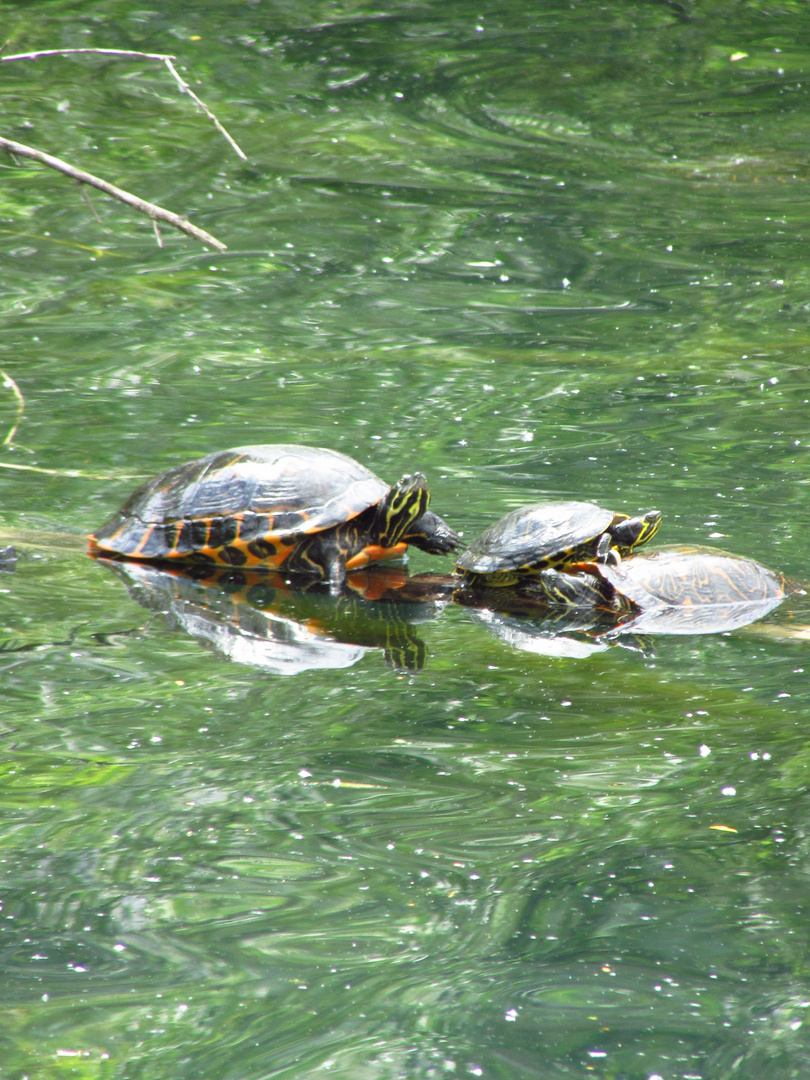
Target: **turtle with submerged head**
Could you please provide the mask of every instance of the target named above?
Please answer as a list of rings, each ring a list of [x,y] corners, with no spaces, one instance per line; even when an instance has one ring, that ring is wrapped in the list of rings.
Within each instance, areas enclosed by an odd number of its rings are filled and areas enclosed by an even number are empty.
[[[778,605],[794,589],[781,574],[761,565],[752,559],[705,547],[680,545],[664,548],[651,554],[634,556],[617,565],[589,563],[573,564],[565,570],[546,568],[531,585],[545,604],[583,611],[596,608],[613,612],[622,617],[614,632],[701,633],[728,631],[760,619]]]

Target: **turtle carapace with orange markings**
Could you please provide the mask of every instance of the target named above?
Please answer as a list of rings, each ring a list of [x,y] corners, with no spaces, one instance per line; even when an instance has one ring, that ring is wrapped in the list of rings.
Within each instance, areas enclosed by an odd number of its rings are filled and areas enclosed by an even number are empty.
[[[543,569],[550,567],[564,568],[568,564],[592,559],[599,563],[617,561],[656,534],[662,515],[656,509],[634,518],[586,502],[566,501],[534,504],[510,512],[482,533],[457,560],[456,569],[470,585],[507,586],[518,584],[526,578],[539,576]]]
[[[407,475],[391,487],[353,458],[333,450],[284,444],[243,446],[215,453],[176,467],[142,485],[104,526],[90,537],[92,554],[105,557],[270,568],[326,578],[335,592],[341,589],[347,571],[403,554],[409,543],[432,554],[450,553],[458,546],[458,536],[442,519],[428,509],[429,493],[423,474]]]

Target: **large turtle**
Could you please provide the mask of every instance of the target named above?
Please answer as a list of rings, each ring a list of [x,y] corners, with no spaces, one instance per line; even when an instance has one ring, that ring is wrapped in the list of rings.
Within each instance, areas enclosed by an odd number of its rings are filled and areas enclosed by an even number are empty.
[[[627,554],[637,545],[648,541],[659,528],[661,514],[656,509],[633,519],[626,514],[615,513],[588,502],[567,501],[544,503],[523,507],[509,513],[483,532],[457,560],[456,569],[472,584],[491,586],[512,586],[526,576],[536,576],[547,567],[560,567],[570,562],[593,560],[601,562]]]
[[[429,493],[423,474],[406,475],[392,487],[349,456],[333,450],[285,444],[245,446],[218,452],[176,467],[142,485],[107,523],[90,536],[92,555],[143,560],[192,562],[244,567],[265,567],[326,578],[335,592],[341,591],[346,572],[376,561],[401,555],[409,543],[433,554],[450,553],[458,545],[458,536],[443,520],[428,509]]]

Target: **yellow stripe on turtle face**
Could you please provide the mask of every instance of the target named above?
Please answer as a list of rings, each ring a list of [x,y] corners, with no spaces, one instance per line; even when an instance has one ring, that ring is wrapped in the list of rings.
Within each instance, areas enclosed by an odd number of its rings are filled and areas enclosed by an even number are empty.
[[[379,537],[383,544],[388,540],[401,537],[410,525],[415,521],[428,509],[430,498],[424,477],[419,473],[403,476],[399,482],[391,488],[387,497],[381,505],[384,515],[384,527],[380,527]]]
[[[639,536],[636,542],[636,546],[648,542],[657,532],[661,522],[661,513],[652,511],[642,517],[643,527]]]

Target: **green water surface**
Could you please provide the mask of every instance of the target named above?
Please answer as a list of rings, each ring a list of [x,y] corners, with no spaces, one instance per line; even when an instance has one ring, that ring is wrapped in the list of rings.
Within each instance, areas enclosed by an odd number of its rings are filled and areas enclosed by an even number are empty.
[[[584,498],[627,512],[662,510],[661,543],[709,543],[759,560],[800,584],[807,579],[810,310],[807,128],[810,121],[810,8],[793,0],[415,2],[0,0],[3,56],[51,48],[111,48],[175,54],[177,67],[246,153],[243,162],[157,61],[79,56],[0,62],[3,136],[54,154],[190,219],[228,245],[220,254],[164,226],[159,248],[150,221],[97,192],[90,210],[73,182],[27,159],[0,159],[0,441],[1,544],[15,543],[20,560],[0,581],[0,1077],[106,1080],[264,1080],[268,1078],[716,1080],[806,1077],[810,1071],[810,741],[810,603],[796,594],[762,621],[728,634],[628,638],[598,648],[582,633],[563,639],[427,596],[409,604],[368,599],[166,582],[159,588],[86,557],[84,536],[110,516],[142,478],[220,447],[287,440],[349,452],[390,482],[416,468],[428,475],[434,508],[469,539],[509,509],[545,498]],[[411,573],[450,572],[452,561],[415,553]]]

